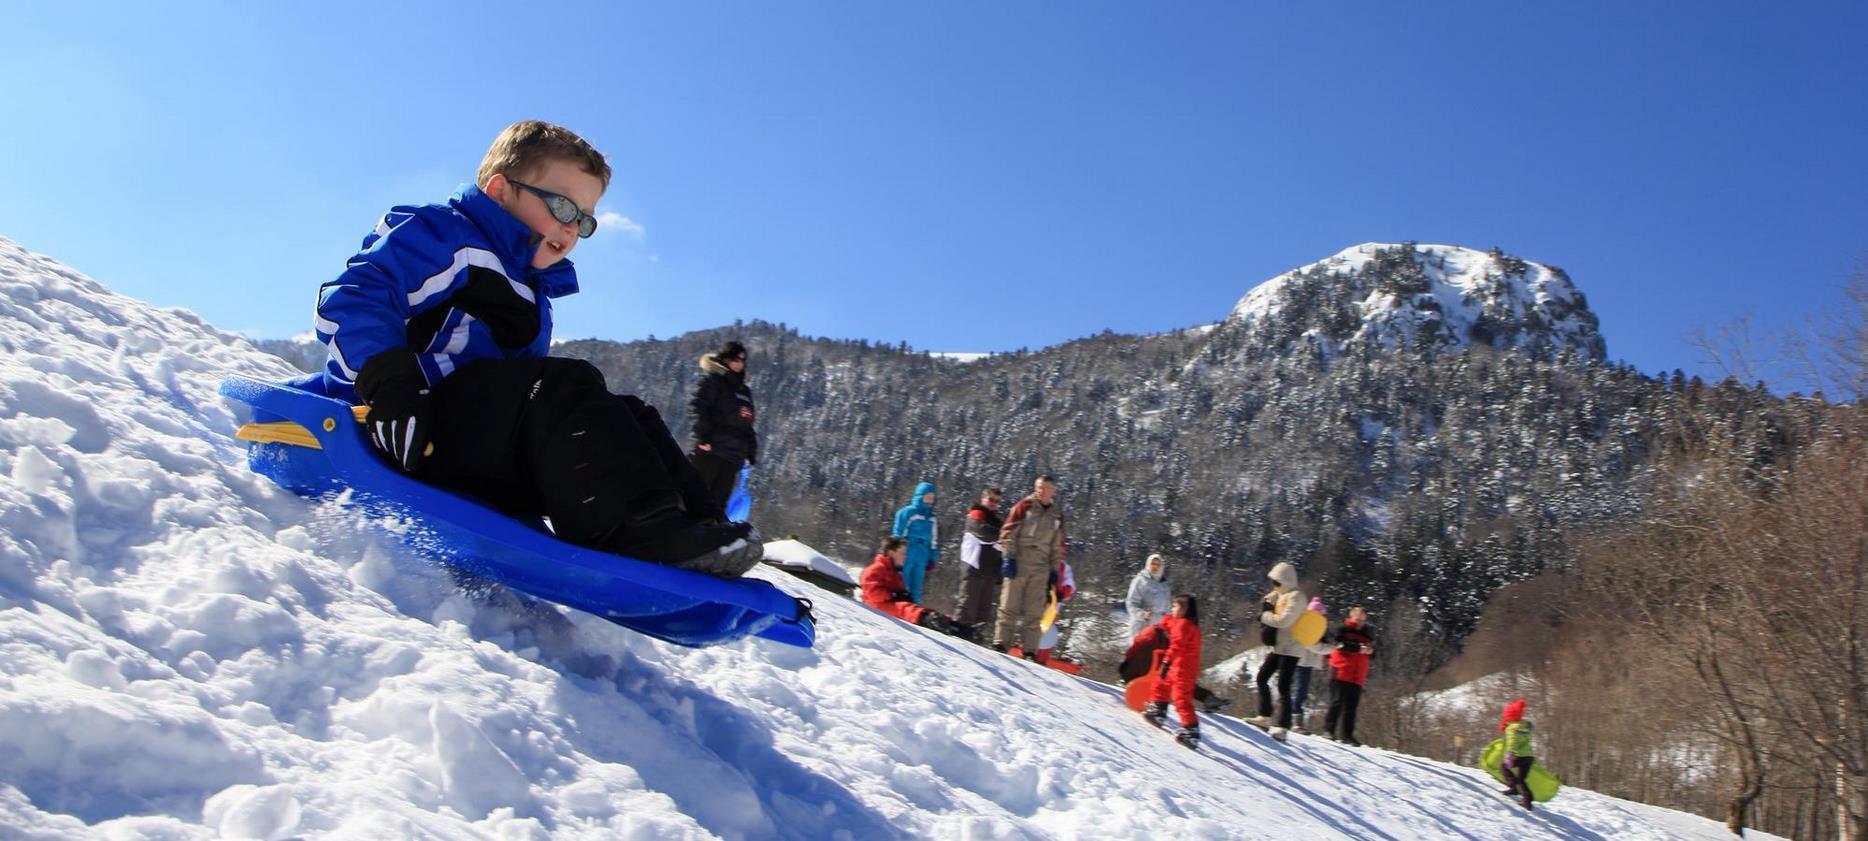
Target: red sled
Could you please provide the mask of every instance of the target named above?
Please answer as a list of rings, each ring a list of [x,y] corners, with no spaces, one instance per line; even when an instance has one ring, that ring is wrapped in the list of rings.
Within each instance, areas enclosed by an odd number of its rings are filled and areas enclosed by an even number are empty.
[[[1036,661],[1053,669],[1074,675],[1079,673],[1083,665],[1077,661],[1070,660],[1053,655],[1049,655],[1040,660]],[[1016,658],[1023,658],[1022,646],[1015,645],[1006,652],[1010,656]]]
[[[1126,705],[1133,710],[1139,712],[1149,703],[1158,678],[1154,671],[1128,681],[1124,690],[1124,697]]]

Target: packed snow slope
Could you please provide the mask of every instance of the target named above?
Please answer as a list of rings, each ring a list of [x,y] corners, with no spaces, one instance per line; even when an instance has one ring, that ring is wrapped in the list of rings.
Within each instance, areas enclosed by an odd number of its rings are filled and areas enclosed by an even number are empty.
[[[1190,753],[1122,707],[1114,690],[918,630],[768,569],[754,572],[818,602],[820,645],[809,651],[753,640],[698,651],[666,646],[595,619],[461,581],[399,546],[390,523],[368,523],[340,503],[313,504],[283,493],[246,469],[234,411],[215,392],[226,374],[286,378],[288,366],[186,314],[125,299],[53,261],[0,241],[0,838],[972,838],[1724,838],[1715,822],[1573,790],[1531,815],[1507,803],[1477,771],[1302,737],[1282,746],[1232,719],[1207,720],[1208,748]]]

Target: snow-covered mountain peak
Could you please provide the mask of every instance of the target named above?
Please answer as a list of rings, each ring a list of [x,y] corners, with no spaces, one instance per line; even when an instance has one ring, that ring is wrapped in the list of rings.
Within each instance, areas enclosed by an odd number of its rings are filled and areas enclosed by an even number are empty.
[[[1369,343],[1384,349],[1456,350],[1477,345],[1518,349],[1542,358],[1554,358],[1566,350],[1580,359],[1604,360],[1606,347],[1585,298],[1561,269],[1505,254],[1446,245],[1364,243],[1265,281],[1245,295],[1232,310],[1228,324],[1259,332],[1261,339],[1280,349],[1301,338],[1336,349]]]

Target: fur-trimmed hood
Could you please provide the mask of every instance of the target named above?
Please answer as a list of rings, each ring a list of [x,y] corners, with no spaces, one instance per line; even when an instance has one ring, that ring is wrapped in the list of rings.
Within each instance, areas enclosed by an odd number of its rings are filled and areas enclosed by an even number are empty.
[[[704,373],[718,375],[729,375],[733,373],[729,367],[719,359],[717,353],[709,352],[699,357],[698,366]]]

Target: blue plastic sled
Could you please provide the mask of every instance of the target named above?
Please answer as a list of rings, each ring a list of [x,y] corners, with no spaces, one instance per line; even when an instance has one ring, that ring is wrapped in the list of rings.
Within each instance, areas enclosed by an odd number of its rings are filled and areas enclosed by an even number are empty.
[[[403,517],[414,525],[403,537],[410,546],[460,569],[552,602],[583,610],[661,640],[697,648],[754,635],[806,649],[814,644],[814,625],[804,604],[765,581],[747,578],[728,580],[575,546],[550,536],[542,522],[530,525],[470,499],[411,479],[381,460],[368,441],[349,404],[313,391],[322,385],[315,375],[287,384],[269,384],[242,377],[231,377],[220,386],[222,395],[252,406],[254,422],[241,429],[240,437],[249,441],[249,466],[287,489],[304,496],[325,497],[350,489],[353,501],[373,516]]]

